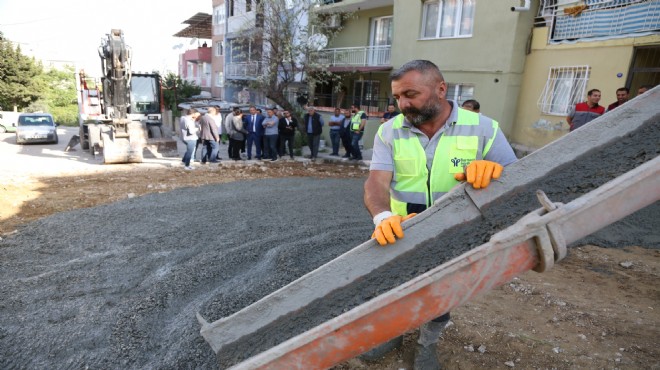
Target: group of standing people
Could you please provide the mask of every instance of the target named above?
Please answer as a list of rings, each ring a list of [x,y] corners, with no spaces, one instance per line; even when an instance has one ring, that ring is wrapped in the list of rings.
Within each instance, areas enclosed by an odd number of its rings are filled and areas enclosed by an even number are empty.
[[[190,164],[195,155],[198,146],[202,145],[201,154],[201,163],[204,164],[208,162],[212,163],[216,163],[220,160],[218,155],[219,149],[220,136],[218,128],[221,117],[217,108],[211,106],[207,113],[202,115],[199,111],[193,108],[188,110],[186,115],[182,116],[180,120],[180,126],[182,133],[182,139],[186,145],[186,151],[182,160],[186,170],[192,170],[193,168]]]
[[[584,102],[578,103],[570,109],[569,113],[566,119],[570,127],[570,131],[572,131],[599,117],[604,114],[613,110],[624,104],[629,100],[630,94],[629,88],[625,87],[621,87],[616,90],[616,94],[617,100],[606,108],[599,105],[601,97],[601,91],[598,89],[592,89],[587,92],[587,100]],[[649,85],[643,85],[638,90],[638,96],[653,88]]]

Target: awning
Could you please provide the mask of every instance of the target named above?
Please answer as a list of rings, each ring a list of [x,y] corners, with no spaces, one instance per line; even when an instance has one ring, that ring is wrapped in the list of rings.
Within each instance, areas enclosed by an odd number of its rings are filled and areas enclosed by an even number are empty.
[[[190,25],[172,36],[187,38],[208,39],[212,39],[212,15],[205,13],[199,12],[193,16],[182,23]]]
[[[341,72],[373,72],[388,71],[392,70],[392,66],[333,66],[328,68],[329,71],[334,73]]]

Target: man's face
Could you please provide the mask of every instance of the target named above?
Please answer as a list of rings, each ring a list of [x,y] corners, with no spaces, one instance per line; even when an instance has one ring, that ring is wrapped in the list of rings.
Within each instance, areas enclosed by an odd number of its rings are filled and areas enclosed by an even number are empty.
[[[353,113],[357,113],[358,111],[357,107],[355,106],[351,106],[351,112]]]
[[[272,117],[273,117],[274,113],[274,111],[272,110],[267,110],[267,114],[269,118]]]
[[[642,87],[638,89],[638,94],[636,95],[640,95],[646,92],[648,90],[644,87]]]
[[[618,103],[621,104],[625,103],[628,99],[628,93],[624,90],[620,91],[617,91],[616,94]]]
[[[444,100],[446,93],[446,85],[444,81],[440,83],[432,83],[420,73],[416,71],[407,72],[401,79],[392,82],[392,92],[395,99],[397,99],[398,105],[401,111],[409,122],[415,126],[419,126],[434,119],[441,113],[442,109],[441,101]]]
[[[394,105],[389,105],[388,107],[388,111],[389,113],[393,113],[395,110],[395,109]]]
[[[255,115],[257,112],[256,108],[252,107],[249,110],[249,111],[251,115]]]
[[[588,102],[592,105],[598,104],[601,98],[601,93],[597,91],[595,91],[591,94],[593,95],[588,96]]]
[[[335,109],[334,114],[335,112],[335,116],[339,116],[341,112],[339,109]]]

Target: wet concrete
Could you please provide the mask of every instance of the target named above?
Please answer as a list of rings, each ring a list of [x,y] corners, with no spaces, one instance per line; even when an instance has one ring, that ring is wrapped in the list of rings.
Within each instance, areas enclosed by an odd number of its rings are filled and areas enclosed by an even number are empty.
[[[221,367],[227,367],[259,353],[341,314],[429,270],[486,242],[492,234],[503,229],[531,211],[540,207],[535,194],[536,189],[543,189],[552,201],[567,203],[657,156],[660,149],[660,126],[653,120],[631,135],[614,141],[591,151],[560,167],[544,179],[511,191],[483,210],[483,218],[458,226],[436,238],[428,241],[413,251],[402,256],[355,282],[311,303],[303,309],[279,318],[255,334],[244,337],[224,347],[217,355]],[[581,244],[603,240],[616,235],[613,241],[601,244],[612,246],[642,245],[655,248],[660,247],[660,235],[656,232],[660,219],[660,207],[655,204],[577,243]]]

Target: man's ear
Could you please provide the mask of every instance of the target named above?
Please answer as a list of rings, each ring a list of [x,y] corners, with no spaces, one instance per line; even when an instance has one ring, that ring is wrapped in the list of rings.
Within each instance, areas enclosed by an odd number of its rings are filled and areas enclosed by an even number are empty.
[[[441,99],[445,99],[446,97],[447,90],[447,86],[444,80],[442,81],[436,85],[436,92],[439,98]]]

